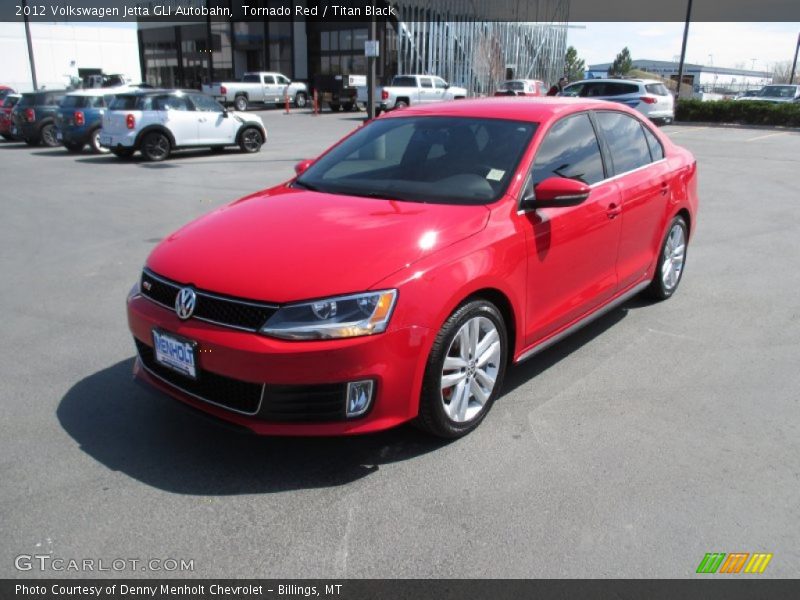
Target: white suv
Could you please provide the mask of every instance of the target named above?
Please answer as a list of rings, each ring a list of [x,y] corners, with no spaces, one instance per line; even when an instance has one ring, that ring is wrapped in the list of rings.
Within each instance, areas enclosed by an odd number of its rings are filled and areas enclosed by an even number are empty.
[[[175,148],[208,147],[219,151],[227,146],[237,145],[245,152],[258,152],[266,139],[266,130],[259,116],[228,111],[212,98],[198,91],[162,90],[143,90],[118,94],[103,117],[100,143],[110,149],[118,157],[128,158],[138,149],[147,160],[158,161],[166,159]]]
[[[663,83],[657,80],[641,79],[593,79],[580,81],[570,84],[563,89],[559,95],[564,96],[572,96],[620,102],[640,112],[655,122],[666,123],[672,122],[674,118],[674,99],[672,94]]]

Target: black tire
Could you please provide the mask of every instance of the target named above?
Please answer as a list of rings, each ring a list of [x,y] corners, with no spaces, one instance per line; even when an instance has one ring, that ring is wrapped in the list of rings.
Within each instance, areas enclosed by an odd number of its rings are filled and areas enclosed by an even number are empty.
[[[64,146],[68,152],[73,153],[78,153],[82,152],[84,145],[80,143],[74,142],[64,142]]]
[[[258,153],[265,140],[262,132],[256,127],[248,127],[241,132],[239,136],[239,146],[242,151],[248,153]]]
[[[330,106],[330,108],[332,112],[339,112],[341,108],[341,105],[339,104],[331,103]]]
[[[128,159],[132,157],[135,151],[131,148],[113,148],[109,151],[117,157],[121,159]]]
[[[298,92],[295,96],[294,104],[298,108],[305,108],[308,103],[308,99],[307,95],[303,92]]]
[[[494,304],[482,299],[476,299],[462,304],[446,321],[439,332],[429,355],[420,398],[419,413],[416,424],[424,430],[438,437],[453,439],[466,435],[478,426],[486,416],[500,391],[508,360],[508,339],[504,319]],[[445,397],[441,387],[445,360],[461,328],[469,321],[478,317],[488,319],[494,326],[499,334],[500,354],[496,366],[495,382],[490,395],[482,407],[471,419],[461,422],[451,419],[445,411]],[[451,396],[451,403],[456,396]]]
[[[56,136],[56,128],[54,124],[50,123],[46,123],[41,127],[40,132],[40,137],[43,144],[48,147],[57,147],[61,145]]]
[[[146,160],[154,162],[162,161],[169,157],[171,150],[171,144],[167,135],[159,131],[154,131],[145,135],[140,146],[140,151]]]
[[[659,301],[668,299],[674,294],[678,287],[685,269],[688,244],[688,227],[685,220],[682,216],[678,215],[671,220],[659,250],[659,255],[652,281],[644,293],[649,298]],[[683,247],[682,254],[682,260],[677,278],[672,285],[668,285],[664,275],[665,265],[669,255],[675,255],[668,251],[668,244],[671,244],[671,237],[676,226],[682,230]]]
[[[99,139],[101,128],[98,127],[90,133],[89,141],[89,145],[93,153],[98,154],[106,154],[109,152],[109,148],[101,145]]]
[[[394,107],[396,109],[408,107],[409,105],[408,101],[402,100],[397,100]]]
[[[234,103],[234,109],[240,112],[243,112],[247,110],[249,105],[249,102],[247,97],[243,95],[235,96]]]

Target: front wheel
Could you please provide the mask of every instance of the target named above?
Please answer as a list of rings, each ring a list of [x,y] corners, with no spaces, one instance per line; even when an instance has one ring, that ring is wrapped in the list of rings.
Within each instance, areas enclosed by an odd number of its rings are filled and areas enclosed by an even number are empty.
[[[685,264],[688,241],[688,227],[683,217],[677,215],[671,222],[661,246],[658,260],[652,282],[645,292],[651,298],[657,300],[665,300],[672,296],[677,289],[682,277]]]
[[[147,134],[143,140],[141,148],[141,152],[145,159],[154,162],[162,161],[169,157],[171,150],[170,140],[165,134],[158,131],[155,131]]]
[[[302,108],[306,107],[308,100],[306,94],[302,92],[298,92],[295,97],[295,106],[298,108]]]
[[[448,318],[436,338],[429,357],[423,382],[418,422],[423,429],[439,437],[448,438],[457,438],[467,434],[478,426],[488,412],[499,393],[506,368],[508,347],[505,321],[495,305],[485,300],[475,300],[463,304]]]
[[[260,130],[254,127],[249,127],[242,132],[240,136],[239,146],[242,151],[248,153],[254,153],[259,151],[264,142],[264,138]]]

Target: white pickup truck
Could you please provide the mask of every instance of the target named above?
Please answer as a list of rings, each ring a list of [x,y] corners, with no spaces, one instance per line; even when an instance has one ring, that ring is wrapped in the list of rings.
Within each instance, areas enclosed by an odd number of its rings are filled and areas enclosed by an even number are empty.
[[[389,86],[377,88],[375,102],[380,112],[413,105],[440,102],[466,98],[467,90],[459,87],[451,86],[440,77],[423,75],[396,75]]]
[[[306,84],[299,82],[292,82],[282,74],[273,72],[249,72],[244,74],[240,82],[228,82],[214,83],[202,86],[203,92],[214,97],[221,103],[227,106],[232,104],[237,111],[245,111],[251,103],[284,105],[287,90],[290,102],[300,109],[308,104],[308,90]]]

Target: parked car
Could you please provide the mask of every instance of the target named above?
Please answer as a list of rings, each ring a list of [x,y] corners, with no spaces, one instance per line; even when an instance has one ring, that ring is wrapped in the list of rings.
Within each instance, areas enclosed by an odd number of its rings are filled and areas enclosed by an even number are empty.
[[[7,96],[10,94],[16,93],[14,89],[8,86],[2,85],[0,85],[0,101],[2,101]]]
[[[385,111],[415,105],[434,103],[466,98],[467,93],[466,89],[449,85],[446,81],[439,77],[422,75],[397,75],[393,79],[390,86],[376,88],[376,101],[380,111]]]
[[[114,96],[109,89],[98,88],[72,92],[66,95],[61,102],[56,113],[57,138],[69,152],[81,152],[88,143],[94,153],[107,153],[109,149],[100,144],[100,137],[103,116],[107,107],[113,101]]]
[[[763,87],[755,96],[740,97],[736,100],[759,101],[777,103],[783,103],[800,102],[800,85],[794,84],[771,84]]]
[[[18,102],[21,97],[21,94],[9,93],[0,102],[0,135],[8,141],[17,141],[19,138],[11,133],[12,124],[11,119],[11,113],[13,108]]]
[[[126,158],[131,156],[138,150],[146,160],[157,161],[167,159],[174,149],[197,147],[208,147],[221,151],[224,147],[237,145],[245,152],[258,152],[266,139],[267,132],[259,116],[243,113],[229,112],[213,98],[195,90],[138,90],[117,94],[103,117],[99,141],[118,157]]]
[[[735,99],[750,99],[759,96],[761,93],[761,89],[756,90],[747,90],[737,95]]]
[[[11,134],[22,138],[28,145],[35,146],[42,143],[50,147],[57,147],[60,143],[56,136],[55,116],[61,99],[67,94],[67,90],[45,90],[29,93],[24,93],[13,109],[11,115],[12,123]]]
[[[362,75],[315,75],[312,80],[312,90],[316,92],[320,110],[326,103],[334,113],[342,109],[347,112],[358,109],[359,96],[359,89],[366,90],[366,76]]]
[[[681,280],[698,205],[695,159],[635,111],[621,104],[560,98],[493,98],[415,107],[391,113],[360,128],[314,160],[299,162],[295,179],[228,204],[182,228],[154,248],[127,300],[128,323],[138,352],[135,373],[159,389],[196,408],[262,434],[331,435],[373,432],[414,420],[436,436],[459,437],[477,427],[500,392],[506,365],[520,362],[642,291],[662,301],[674,295]]]
[[[252,72],[245,73],[240,82],[225,82],[202,86],[203,92],[214,97],[225,106],[233,105],[237,111],[245,111],[252,104],[269,104],[284,105],[287,93],[290,100],[296,107],[301,108],[306,107],[308,100],[308,90],[306,84],[299,82],[293,82],[281,73],[271,72]]]
[[[539,80],[519,79],[521,80],[509,80],[502,83],[495,92],[494,96],[544,96],[548,93],[544,82]]]
[[[655,122],[662,123],[671,123],[674,119],[674,99],[672,94],[663,83],[657,80],[639,79],[591,79],[568,84],[559,95],[606,100],[622,103],[640,112]]]

